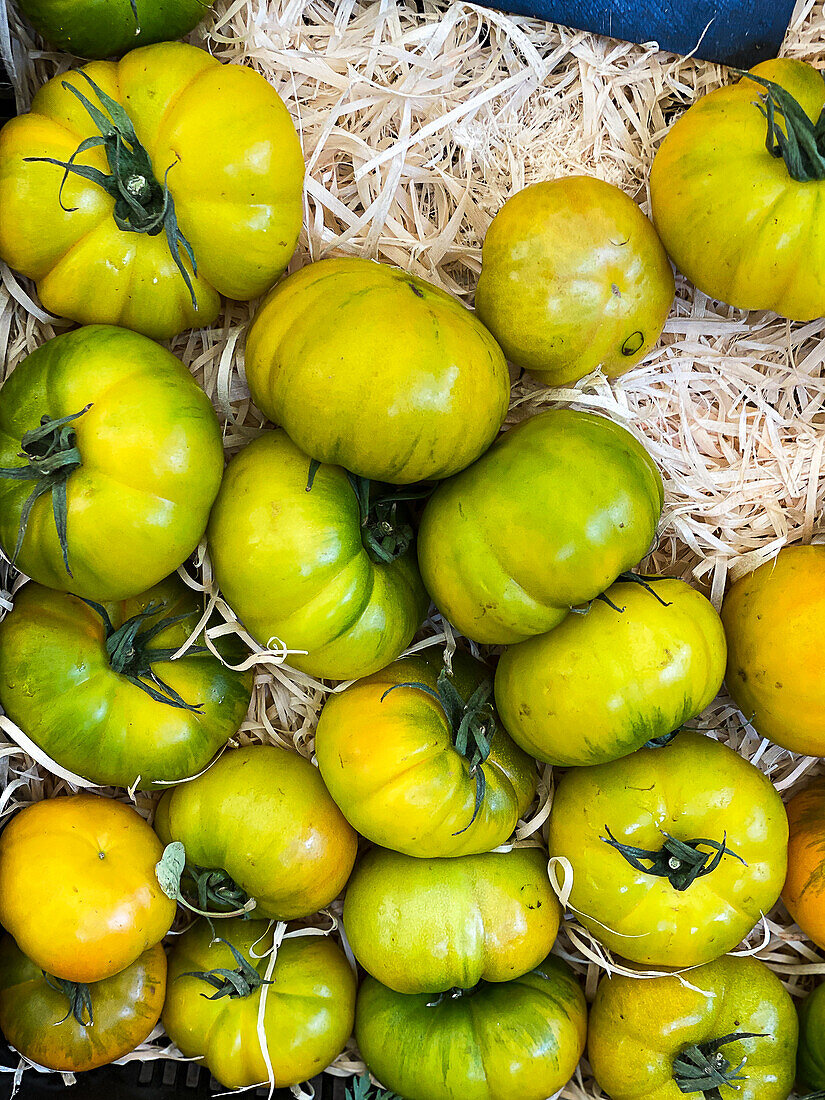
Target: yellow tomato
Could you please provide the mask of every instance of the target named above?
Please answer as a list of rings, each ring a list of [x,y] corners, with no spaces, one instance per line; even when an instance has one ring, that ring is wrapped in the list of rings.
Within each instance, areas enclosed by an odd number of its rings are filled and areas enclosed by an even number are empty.
[[[134,50],[118,62],[97,62],[53,78],[37,92],[30,112],[11,121],[0,133],[0,258],[35,282],[45,308],[82,323],[116,323],[162,340],[190,327],[211,325],[218,313],[221,294],[243,301],[259,296],[282,274],[294,249],[302,219],[303,159],[297,135],[285,106],[271,85],[249,67],[221,64],[207,52],[182,43],[163,43]],[[79,153],[70,171],[64,167]]]
[[[46,799],[27,806],[13,818],[0,837],[0,920],[28,958],[50,975],[80,983],[98,982],[121,971],[164,937],[172,923],[177,905],[162,892],[154,869],[162,854],[162,845],[146,821],[131,806],[95,795],[84,794]]]
[[[589,176],[574,176],[530,185],[509,199],[493,220],[485,238],[475,304],[478,315],[500,343],[509,360],[549,386],[572,383],[600,366],[609,377],[620,375],[642,359],[657,342],[674,297],[674,279],[667,255],[654,229],[635,202],[615,186]]]
[[[796,546],[783,549],[776,558],[737,581],[726,595],[721,614],[728,642],[726,685],[737,706],[762,736],[792,751],[817,756],[825,756],[825,678],[821,672],[825,636],[825,546]]]
[[[781,897],[791,916],[813,942],[825,951],[825,860],[825,779],[820,778],[809,787],[792,798],[787,806],[789,826],[788,870]]]

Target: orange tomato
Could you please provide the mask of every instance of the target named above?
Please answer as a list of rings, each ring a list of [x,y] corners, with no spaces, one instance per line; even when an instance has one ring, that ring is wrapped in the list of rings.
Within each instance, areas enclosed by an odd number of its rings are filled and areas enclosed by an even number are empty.
[[[177,905],[161,891],[154,869],[163,851],[161,842],[140,815],[128,805],[95,795],[82,794],[48,799],[28,806],[15,816],[0,837],[0,920],[25,954],[46,973],[74,982],[91,983],[110,977],[133,963],[145,950],[159,942],[170,929]]]
[[[786,808],[789,821],[788,871],[782,894],[782,898],[791,916],[810,939],[825,950],[825,779],[820,779],[791,799]]]

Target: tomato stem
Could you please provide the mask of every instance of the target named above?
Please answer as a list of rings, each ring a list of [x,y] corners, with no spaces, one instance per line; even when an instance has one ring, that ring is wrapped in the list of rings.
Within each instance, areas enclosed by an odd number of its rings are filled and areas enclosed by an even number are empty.
[[[606,825],[607,837],[600,837],[604,842],[618,851],[630,865],[636,869],[653,876],[667,878],[674,889],[680,892],[687,890],[698,878],[711,874],[720,864],[724,855],[731,855],[745,865],[744,859],[727,847],[725,833],[722,842],[704,838],[682,841],[664,832],[665,842],[659,851],[643,849],[620,843]],[[700,846],[709,847],[714,853],[699,851]]]
[[[22,507],[16,545],[10,562],[15,564],[24,540],[32,508],[37,500],[47,493],[51,493],[54,519],[65,567],[69,577],[73,576],[69,563],[67,525],[67,496],[66,483],[70,475],[82,465],[82,457],[77,446],[73,422],[85,414],[92,405],[88,405],[77,413],[56,420],[44,414],[38,427],[27,432],[22,437],[19,457],[26,460],[26,465],[0,469],[0,478],[35,482],[34,488]]]
[[[736,1089],[737,1083],[747,1079],[740,1072],[745,1064],[746,1057],[735,1068],[721,1051],[722,1047],[730,1043],[752,1038],[767,1037],[763,1034],[742,1032],[729,1034],[720,1038],[685,1047],[673,1062],[673,1078],[679,1090],[685,1094],[704,1093],[706,1100],[722,1100],[720,1087],[726,1085]]]
[[[65,1016],[57,1024],[61,1024],[72,1016],[82,1027],[91,1027],[94,1023],[91,995],[89,985],[70,981],[52,976],[43,971],[46,982],[51,988],[64,995],[68,1001],[69,1008]]]
[[[403,1100],[396,1094],[388,1091],[379,1086],[372,1083],[368,1071],[352,1080],[346,1094],[346,1100]]]
[[[159,633],[190,617],[189,613],[163,618],[159,617],[166,605],[162,602],[151,603],[142,611],[124,621],[116,630],[107,611],[102,604],[81,597],[85,603],[99,614],[103,621],[110,667],[146,693],[155,701],[174,707],[200,713],[203,703],[191,704],[185,702],[178,692],[158,676],[154,669],[154,664],[170,660],[178,650],[173,648],[152,648],[149,644]],[[194,645],[188,650],[189,654],[208,652],[205,646]],[[152,617],[158,620],[151,626],[142,630],[142,626]]]
[[[201,994],[205,999],[216,1000],[226,997],[233,999],[248,997],[263,986],[274,984],[271,980],[262,978],[257,971],[241,953],[230,942],[217,936],[213,942],[220,942],[227,946],[238,964],[237,969],[217,968],[209,971],[181,973],[178,977],[192,976],[210,984],[217,991],[211,995]]]
[[[66,162],[48,157],[27,157],[24,161],[49,163],[64,169],[58,195],[59,204],[64,211],[73,212],[78,209],[63,206],[63,190],[71,173],[99,186],[114,199],[113,217],[119,229],[126,232],[145,233],[151,237],[165,232],[170,253],[186,285],[195,311],[198,307],[193,285],[181,254],[181,248],[190,262],[193,274],[197,278],[197,265],[192,247],[178,226],[174,200],[166,182],[173,164],[167,167],[162,185],[156,178],[150,158],[138,139],[132,121],[122,106],[104,92],[82,68],[77,72],[90,86],[104,111],[68,81],[63,81],[61,86],[79,100],[99,130],[99,134],[84,139]],[[110,169],[109,175],[92,166],[76,164],[76,158],[91,149],[103,147]]]
[[[483,766],[489,756],[496,727],[496,714],[491,701],[492,683],[485,679],[466,701],[456,687],[450,672],[444,667],[439,673],[436,690],[421,682],[405,682],[394,685],[384,692],[381,698],[382,703],[395,689],[408,688],[422,691],[436,700],[441,706],[451,731],[453,744],[457,751],[469,764],[469,775],[475,778],[475,804],[471,820],[467,825],[452,835],[458,836],[471,827],[479,814],[486,792],[486,777]]]
[[[793,95],[777,83],[745,71],[737,70],[741,76],[750,79],[765,89],[765,93],[755,105],[767,120],[766,148],[772,157],[784,160],[790,176],[800,182],[825,181],[825,107],[821,112],[817,122],[813,122]],[[778,124],[777,118],[781,118],[785,125],[784,131]]]

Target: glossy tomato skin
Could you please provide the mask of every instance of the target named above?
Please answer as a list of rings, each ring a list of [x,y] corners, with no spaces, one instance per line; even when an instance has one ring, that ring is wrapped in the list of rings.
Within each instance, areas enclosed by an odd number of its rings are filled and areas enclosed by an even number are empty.
[[[777,977],[759,959],[727,956],[690,971],[689,975],[639,979],[616,975],[602,979],[591,1011],[588,1038],[588,1058],[599,1085],[614,1100],[680,1100],[684,1095],[673,1078],[673,1062],[685,1048],[739,1033],[751,1033],[756,1037],[731,1042],[720,1049],[733,1068],[742,1063],[735,1093],[729,1086],[721,1086],[721,1094],[736,1096],[740,1100],[787,1100],[793,1084],[797,1029],[796,1015],[792,1000]]]
[[[210,7],[208,0],[136,0],[138,19],[137,24],[130,0],[79,0],[68,4],[63,0],[19,0],[19,9],[46,41],[58,49],[86,58],[100,59],[124,53],[133,48],[157,42],[181,38],[190,32],[204,16]]]
[[[549,828],[549,856],[568,859],[574,872],[570,906],[582,924],[610,950],[634,962],[653,966],[686,967],[714,960],[736,946],[778,899],[787,866],[787,819],[780,797],[766,776],[727,746],[697,733],[685,731],[663,748],[644,748],[619,761],[567,771],[557,786]],[[634,869],[621,853],[606,842],[608,828],[618,842],[658,853],[663,847],[666,833],[684,842],[705,837],[722,844],[741,858],[726,853],[716,869],[679,892],[669,879]]]
[[[821,654],[825,635],[822,624],[825,619],[825,546],[792,546],[781,550],[777,557],[738,580],[728,591],[721,613],[728,641],[727,688],[742,713],[764,737],[796,753],[825,757],[825,685],[821,672]]]
[[[656,228],[675,266],[706,294],[742,309],[769,309],[796,320],[808,320],[825,314],[825,239],[820,230],[819,205],[825,185],[822,181],[798,182],[791,177],[783,159],[772,156],[766,148],[767,123],[758,103],[765,90],[753,80],[745,78],[703,96],[671,127],[654,160],[650,177],[651,206]],[[820,72],[805,62],[784,57],[759,64],[751,72],[782,86],[794,97],[814,123],[825,105],[825,86]]]
[[[571,614],[552,631],[507,648],[498,663],[495,685],[497,705],[506,729],[523,749],[539,759],[560,766],[582,766],[604,763],[635,751],[648,741],[671,733],[711,703],[721,686],[725,665],[725,637],[720,618],[706,597],[679,579],[652,579],[650,592],[635,582],[616,583],[605,594],[614,606],[596,599],[585,614]]]
[[[654,537],[663,502],[662,480],[652,459],[629,432],[606,418],[569,410],[554,410],[535,415],[504,434],[478,462],[437,489],[424,510],[418,540],[419,563],[424,582],[440,611],[467,637],[487,644],[509,644],[551,630],[563,620],[571,608],[594,598],[647,553]]]
[[[50,493],[43,494],[33,506],[17,563],[22,571],[43,585],[99,601],[129,598],[146,590],[176,570],[198,546],[222,477],[223,455],[219,423],[208,399],[178,358],[145,337],[114,326],[89,326],[52,338],[17,366],[0,389],[0,469],[27,466],[19,456],[24,434],[38,427],[44,415],[56,420],[85,411],[72,424],[83,465],[71,472],[66,483],[69,576],[63,560]],[[0,545],[10,559],[17,543],[21,512],[35,482],[0,477]]]
[[[57,763],[92,782],[147,790],[157,782],[175,782],[199,772],[237,731],[246,714],[251,696],[253,673],[231,671],[209,652],[195,653],[153,664],[154,673],[196,711],[160,702],[111,667],[103,618],[96,610],[74,596],[29,583],[16,594],[14,610],[0,623],[0,703],[8,716]],[[151,640],[152,648],[177,650],[196,628],[202,612],[198,598],[174,576],[134,599],[104,605],[114,628],[153,605],[162,608],[143,622],[146,630],[166,619],[184,615],[184,619],[165,628]]]
[[[399,993],[440,992],[455,987],[469,990],[481,980],[503,982],[526,973],[546,956],[556,938],[561,913],[548,879],[546,853],[541,848],[517,848],[508,852],[459,857],[448,860],[419,859],[375,847],[361,858],[349,883],[344,906],[344,925],[351,947],[361,965],[378,981]]]
[[[476,990],[457,998],[448,996],[434,1004],[432,994],[407,995],[396,993],[367,976],[358,993],[355,1032],[358,1046],[372,1073],[388,1088],[411,1100],[546,1100],[567,1083],[584,1051],[587,1015],[585,997],[568,966],[551,955],[544,962],[520,978],[497,984],[484,983]]]
[[[194,780],[167,791],[158,805],[154,826],[163,843],[183,842],[189,866],[226,871],[238,886],[257,901],[254,916],[286,920],[308,916],[332,901],[343,889],[355,860],[357,837],[332,800],[316,768],[296,753],[272,746],[254,745],[226,752],[208,771]]]
[[[474,820],[477,778],[470,774],[470,763],[455,749],[449,722],[441,702],[416,687],[395,687],[401,684],[422,684],[435,691],[442,660],[422,655],[403,659],[327,699],[316,729],[315,750],[322,776],[332,796],[356,830],[377,845],[418,857],[448,857],[487,852],[505,842],[532,801],[537,780],[535,763],[514,745],[498,722],[492,726],[491,753],[481,767],[486,778],[484,799]],[[469,699],[488,674],[483,664],[458,651],[452,657],[453,682],[464,699]]]
[[[160,43],[131,51],[119,62],[96,62],[52,79],[37,92],[30,113],[13,120],[0,134],[0,255],[10,266],[36,281],[41,303],[52,312],[84,324],[112,322],[162,340],[191,327],[206,327],[217,318],[221,295],[245,301],[264,293],[283,272],[294,249],[302,219],[303,159],[297,135],[286,108],[271,85],[249,67],[220,63],[206,51],[181,43]],[[99,185],[71,173],[58,200],[63,168],[26,158],[49,157],[66,162],[81,142],[99,133],[85,108],[65,84],[98,101],[81,72],[124,107],[149,155],[157,182],[165,181],[173,198],[178,227],[194,251],[198,275],[185,258],[198,306],[196,310],[165,235],[122,231],[113,219],[114,201]],[[81,160],[108,175],[111,171],[102,148],[86,150]]]
[[[15,815],[0,836],[0,921],[31,961],[49,974],[75,982],[98,982],[122,971],[162,939],[172,925],[177,905],[162,892],[154,870],[163,850],[155,833],[140,815],[127,804],[95,795],[82,794],[50,798],[31,804]]]
[[[783,902],[793,918],[811,940],[825,950],[825,835],[825,780],[820,778],[792,798],[786,807],[789,823],[788,872],[782,894]]]
[[[256,1026],[263,991],[266,997],[263,1020],[268,1050],[277,1086],[285,1088],[311,1078],[325,1068],[343,1049],[351,1033],[354,1017],[356,978],[340,948],[327,935],[287,938],[280,942],[270,984],[244,997],[207,998],[216,990],[203,979],[190,974],[222,968],[235,971],[239,966],[227,945],[216,940],[208,922],[200,920],[174,942],[169,960],[169,988],[162,1020],[168,1035],[187,1057],[200,1058],[222,1085],[232,1090],[266,1082],[268,1074]],[[221,921],[217,934],[234,946],[262,978],[266,977],[273,934],[266,921],[231,919]]]
[[[395,267],[358,258],[333,258],[314,263],[289,276],[270,293],[251,326],[246,347],[246,374],[253,400],[274,423],[283,426],[298,446],[320,461],[337,464],[365,477],[398,485],[450,476],[471,463],[491,445],[507,413],[510,382],[503,354],[492,336],[459,301],[427,282]]]
[[[292,666],[313,676],[344,680],[371,674],[401,655],[425,617],[429,601],[421,581],[412,548],[391,563],[373,562],[363,544],[358,500],[342,468],[321,465],[307,491],[310,460],[282,430],[265,432],[231,459],[209,523],[208,539],[215,575],[223,594],[251,634],[264,645],[280,642],[292,650],[308,652],[288,656]]]
[[[531,184],[508,199],[494,219],[485,237],[475,304],[478,316],[499,341],[508,359],[548,385],[568,385],[601,366],[609,377],[620,375],[644,358],[657,342],[675,294],[674,278],[667,255],[654,229],[637,204],[620,189],[601,180],[582,175]]]
[[[10,935],[0,940],[0,1028],[8,1041],[19,1052],[39,1065],[62,1072],[83,1072],[111,1062],[126,1055],[147,1038],[159,1020],[165,996],[167,965],[162,943],[149,948],[133,963],[117,974],[89,986],[92,1009],[92,1026],[80,1024],[70,1012],[68,998],[54,987],[40,969],[20,951]]]
[[[799,1024],[799,1042],[797,1060],[797,1070],[800,1093],[825,1089],[825,984],[819,984],[805,999],[798,1008]]]

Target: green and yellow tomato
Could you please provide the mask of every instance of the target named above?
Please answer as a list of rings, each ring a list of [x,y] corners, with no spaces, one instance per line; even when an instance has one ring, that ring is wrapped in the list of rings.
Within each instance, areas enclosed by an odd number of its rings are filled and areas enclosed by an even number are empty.
[[[492,685],[485,666],[462,652],[454,653],[449,673],[439,656],[417,656],[404,659],[328,698],[317,725],[315,748],[320,770],[330,793],[356,830],[375,844],[417,857],[457,856],[487,852],[505,842],[534,796],[537,775],[534,762],[515,746],[500,725],[491,703]]]
[[[469,990],[481,980],[500,983],[525,974],[545,957],[555,941],[561,913],[547,873],[547,855],[542,849],[523,847],[504,852],[460,857],[448,860],[420,859],[374,847],[361,858],[349,883],[344,905],[344,926],[356,959],[378,981],[399,993],[440,992],[455,987]]]
[[[783,902],[794,920],[809,938],[821,948],[825,950],[825,779],[819,777],[809,786],[795,795],[786,806],[789,824],[788,871],[782,894]]]
[[[406,995],[394,992],[368,976],[360,987],[356,1007],[355,1035],[360,1050],[370,1070],[384,1085],[409,1100],[547,1100],[569,1081],[584,1050],[587,1021],[585,997],[567,965],[551,955],[526,975],[503,983],[481,982],[477,988],[433,999],[431,994]]]
[[[35,281],[42,304],[52,312],[79,322],[119,324],[160,340],[189,328],[210,326],[217,317],[221,295],[240,300],[254,299],[268,289],[283,272],[294,250],[302,219],[303,156],[293,123],[275,89],[250,67],[220,63],[206,51],[181,43],[160,43],[131,51],[119,62],[96,62],[53,78],[36,93],[30,112],[12,120],[0,133],[0,259]]]
[[[197,895],[218,912],[221,908],[236,909],[255,899],[254,916],[284,920],[308,916],[332,901],[343,889],[355,860],[356,835],[330,797],[316,768],[296,753],[272,746],[254,745],[227,752],[207,771],[196,779],[168,790],[157,807],[154,826],[164,845],[180,841],[185,849],[188,878],[197,884]]]
[[[211,8],[211,0],[67,0],[18,0],[19,10],[48,43],[57,49],[69,52],[81,57],[99,59],[122,54],[131,49],[153,43],[181,38],[192,30]]]
[[[734,1097],[738,1100],[787,1100],[793,1085],[798,1023],[792,1000],[777,977],[759,959],[727,956],[683,974],[643,979],[617,975],[602,978],[589,1019],[588,1058],[599,1086],[614,1100],[681,1100],[686,1094],[699,1100]]]
[[[134,599],[95,605],[30,582],[17,593],[14,609],[0,624],[0,704],[13,721],[58,764],[93,782],[146,789],[155,783],[179,781],[201,770],[236,731],[245,717],[251,696],[253,674],[234,672],[199,644],[178,660],[171,657],[197,627],[202,610],[195,594],[174,576]]]
[[[177,906],[160,888],[155,869],[163,851],[159,840],[145,820],[130,805],[95,795],[84,794],[49,798],[30,804],[16,814],[0,835],[0,921],[33,964],[52,976],[79,983],[99,982],[124,970],[164,937],[172,924]]]
[[[825,1090],[825,984],[821,983],[807,996],[798,1008],[799,1028],[799,1040],[797,1060],[797,1075],[801,1093],[817,1090]]]
[[[505,434],[478,462],[437,489],[425,508],[417,542],[423,580],[440,611],[468,638],[490,644],[518,642],[556,627],[573,607],[593,599],[649,551],[663,504],[662,480],[654,463],[640,443],[622,427],[606,418],[570,410],[552,410],[532,417]]]
[[[539,759],[560,766],[601,764],[627,755],[651,740],[670,734],[690,718],[700,713],[715,697],[721,685],[725,666],[725,637],[719,616],[704,596],[681,580],[660,577],[639,578],[614,584],[582,614],[571,614],[556,629],[505,649],[497,668],[495,684],[497,706],[507,731],[523,749]]]
[[[778,900],[787,867],[788,822],[781,800],[767,776],[724,744],[692,732],[681,732],[666,747],[641,749],[624,759],[567,772],[557,786],[549,828],[549,856],[566,859],[573,874],[569,905],[585,928],[612,951],[634,962],[656,966],[687,967],[710,961],[733,949]]]
[[[825,757],[825,678],[821,675],[822,623],[825,616],[825,546],[794,546],[785,548],[774,558],[732,584],[724,601],[721,614],[727,637],[728,651],[726,685],[737,706],[762,736],[794,752]]]
[[[742,309],[771,310],[796,320],[808,320],[825,314],[825,234],[821,228],[820,205],[825,189],[825,135],[820,124],[825,103],[825,83],[819,70],[800,60],[782,58],[762,62],[736,83],[715,90],[695,103],[672,127],[654,159],[650,177],[652,212],[656,228],[674,264],[705,294]]]
[[[169,984],[162,1020],[167,1033],[186,1057],[199,1059],[227,1089],[245,1088],[268,1081],[267,1059],[262,1049],[259,1018],[276,1087],[288,1088],[320,1073],[342,1051],[352,1031],[357,979],[340,948],[327,936],[287,937],[279,944],[273,970],[268,972],[274,932],[266,921],[229,919],[214,927],[202,919],[175,940],[169,959]]]
[[[147,1038],[160,1018],[165,996],[167,964],[163,947],[160,943],[143,952],[136,961],[113,976],[85,986],[53,978],[24,955],[9,935],[0,939],[0,1029],[10,1044],[24,1056],[39,1065],[62,1072],[82,1072],[109,1063],[126,1055]]]
[[[494,338],[459,301],[429,283],[395,267],[357,258],[333,258],[312,264],[289,276],[271,292],[252,324],[246,344],[246,374],[253,400],[273,422],[284,427],[296,444],[318,461],[341,465],[362,477],[399,484],[450,476],[471,463],[491,445],[506,415],[509,396],[509,378],[504,357]]]
[[[282,430],[264,432],[231,460],[211,516],[208,533],[210,555],[221,591],[246,628],[262,645],[282,643],[290,650],[289,663],[310,675],[344,680],[367,675],[396,659],[411,641],[429,606],[411,547],[412,532],[391,504],[383,504],[363,479],[355,479],[337,466],[315,466]]]
[[[194,550],[203,534],[222,477],[223,461],[220,427],[209,401],[182,363],[166,350],[142,336],[114,326],[91,326],[52,338],[17,366],[0,389],[0,548],[25,573],[42,584],[97,601],[124,600],[142,593],[178,568]]]
[[[667,255],[655,231],[636,203],[617,187],[596,178],[580,175],[532,184],[508,199],[495,217],[485,237],[475,303],[477,314],[497,339],[509,360],[549,385],[571,384],[600,366],[610,378],[621,374],[645,357],[658,340],[675,294],[674,279]]]

